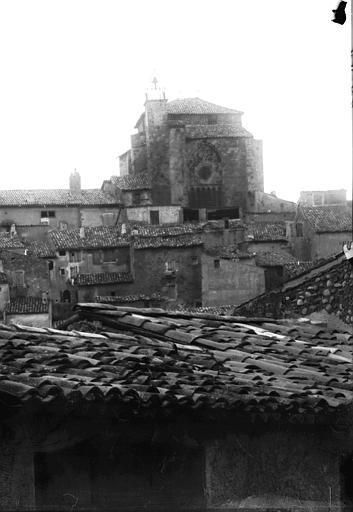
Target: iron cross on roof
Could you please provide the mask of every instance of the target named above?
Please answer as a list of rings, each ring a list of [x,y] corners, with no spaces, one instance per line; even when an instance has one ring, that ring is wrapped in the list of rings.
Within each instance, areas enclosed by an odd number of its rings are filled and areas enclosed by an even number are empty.
[[[158,81],[156,77],[154,77],[152,81],[153,85],[154,83],[154,88],[157,89],[157,85]]]

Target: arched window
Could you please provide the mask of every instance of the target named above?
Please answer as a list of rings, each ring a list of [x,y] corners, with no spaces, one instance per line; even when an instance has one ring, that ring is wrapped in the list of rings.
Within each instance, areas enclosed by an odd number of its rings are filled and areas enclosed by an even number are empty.
[[[69,290],[65,290],[62,294],[62,302],[65,302],[70,303],[71,301],[71,295]]]

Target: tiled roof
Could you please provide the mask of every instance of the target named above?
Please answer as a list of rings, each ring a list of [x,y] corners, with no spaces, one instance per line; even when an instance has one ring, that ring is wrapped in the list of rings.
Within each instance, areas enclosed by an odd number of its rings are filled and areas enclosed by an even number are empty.
[[[194,234],[189,234],[174,236],[160,236],[140,237],[136,237],[134,244],[135,249],[159,248],[166,247],[176,247],[174,248],[197,246],[203,244],[202,235],[196,233]]]
[[[97,414],[124,415],[143,418],[145,414],[176,416],[185,412],[219,420],[222,416],[245,417],[250,421],[283,420],[294,423],[335,422],[339,412],[351,403],[353,396],[351,347],[352,335],[339,331],[328,331],[317,325],[282,321],[267,322],[260,319],[166,312],[159,309],[120,308],[104,304],[83,304],[78,309],[82,320],[100,320],[102,327],[101,334],[17,326],[0,326],[0,357],[3,362],[0,373],[0,388],[1,402],[33,404],[54,407],[58,404],[69,403],[71,411],[88,407]]]
[[[90,189],[82,190],[81,193],[75,194],[71,193],[69,189],[49,189],[37,190],[33,189],[31,190],[0,190],[0,207],[11,206],[39,206],[43,207],[50,206],[92,206],[111,205],[116,204],[116,199],[105,194],[99,189]]]
[[[4,284],[8,283],[8,278],[5,272],[0,272],[0,284]],[[0,254],[0,258],[1,260],[1,256]]]
[[[11,234],[6,232],[0,232],[0,249],[24,249],[24,245],[23,244],[19,238],[18,235],[11,236]]]
[[[240,126],[228,125],[222,124],[224,125],[187,125],[185,131],[186,137],[191,139],[204,138],[234,137],[252,137],[252,134],[242,127]]]
[[[102,284],[110,284],[117,283],[132,282],[133,280],[132,276],[130,272],[104,272],[100,273],[84,273],[78,274],[75,280],[75,284],[79,286],[86,286]]]
[[[99,226],[94,227],[84,227],[84,237],[80,237],[80,229],[69,230],[51,231],[48,235],[48,239],[50,244],[57,249],[79,249],[102,248],[110,248],[128,245],[128,240],[126,236],[121,236],[119,227]]]
[[[112,176],[111,181],[114,185],[122,190],[130,190],[149,189],[152,187],[151,180],[147,173],[140,173],[136,174],[120,176]]]
[[[159,236],[174,236],[187,234],[200,233],[203,231],[203,225],[201,224],[191,223],[189,224],[173,225],[169,226],[157,225],[135,225],[130,224],[129,228],[137,231],[137,235],[142,237]]]
[[[167,112],[170,114],[242,114],[242,112],[232,109],[214,104],[201,99],[197,97],[192,98],[177,99],[167,103]]]
[[[287,252],[283,250],[271,251],[264,251],[258,250],[260,251],[256,251],[256,264],[260,266],[283,266],[289,264],[297,265],[298,263],[297,259],[293,256]]]
[[[351,207],[347,205],[333,205],[331,206],[317,206],[307,207],[301,206],[299,215],[303,217],[312,227],[317,232],[343,232],[352,230],[352,214]]]
[[[42,241],[37,240],[29,242],[28,242],[27,246],[30,252],[34,255],[38,257],[45,258],[53,258],[56,256],[55,251],[55,249],[49,241],[46,242]]]
[[[221,246],[210,247],[204,250],[206,253],[214,257],[218,257],[222,259],[229,259],[233,260],[253,258],[253,254],[239,249],[238,245],[225,245]]]
[[[32,297],[21,297],[17,298],[13,298],[6,306],[5,311],[7,315],[16,314],[41,314],[48,313],[48,301],[44,301],[40,298]]]
[[[159,293],[154,293],[150,295],[142,294],[131,295],[119,296],[97,296],[95,300],[99,303],[112,303],[116,304],[127,303],[133,303],[141,301],[162,301],[163,299]]]
[[[247,232],[248,236],[251,236],[254,241],[267,241],[286,240],[286,227],[285,222],[250,222],[247,226]]]

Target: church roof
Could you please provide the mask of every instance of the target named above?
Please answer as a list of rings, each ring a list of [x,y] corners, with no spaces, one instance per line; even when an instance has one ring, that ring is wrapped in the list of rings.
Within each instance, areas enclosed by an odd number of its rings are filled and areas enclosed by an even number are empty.
[[[201,99],[197,97],[191,98],[178,99],[171,101],[167,103],[167,112],[170,114],[242,114],[243,112],[218,105]]]

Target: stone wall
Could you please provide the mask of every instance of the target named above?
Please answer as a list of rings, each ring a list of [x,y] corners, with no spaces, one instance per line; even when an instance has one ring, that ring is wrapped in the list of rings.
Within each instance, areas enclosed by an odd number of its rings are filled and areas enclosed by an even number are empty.
[[[178,224],[181,222],[182,212],[180,206],[145,206],[143,207],[130,207],[125,209],[124,213],[128,222],[144,222],[150,224],[150,210],[154,211],[158,210],[159,214],[159,224]]]
[[[329,261],[296,278],[286,282],[281,288],[269,293],[260,296],[239,306],[234,312],[236,315],[263,316],[278,318],[291,318],[300,317],[323,311],[332,315],[348,324],[353,324],[353,269],[346,259],[341,258]]]
[[[214,306],[228,304],[238,305],[251,298],[263,293],[265,289],[264,269],[256,266],[254,258],[241,259],[235,260],[220,258],[206,254],[202,254],[202,306]],[[217,266],[215,266],[215,261],[218,261]]]
[[[2,251],[0,254],[0,258],[3,262],[4,271],[8,278],[10,289],[10,294],[11,298],[20,297],[25,297],[29,296],[42,298],[43,294],[49,292],[50,285],[49,280],[48,263],[44,260],[34,256],[17,254],[7,251]],[[16,272],[18,272],[23,270],[23,284],[20,284],[16,277]]]

